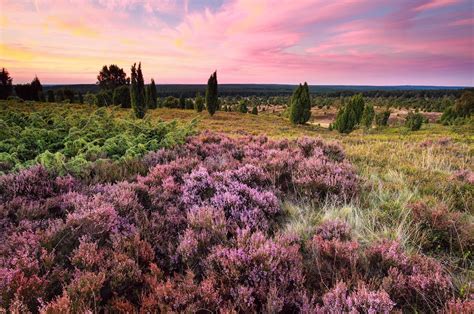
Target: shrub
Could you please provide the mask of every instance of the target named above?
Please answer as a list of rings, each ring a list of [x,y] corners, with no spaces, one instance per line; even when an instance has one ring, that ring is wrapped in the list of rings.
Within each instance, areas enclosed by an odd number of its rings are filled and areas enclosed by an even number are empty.
[[[195,109],[198,112],[202,112],[204,108],[204,100],[200,94],[198,93],[197,92],[196,98],[194,103]]]
[[[256,115],[258,114],[258,110],[256,106],[255,105],[252,109],[251,114]]]
[[[239,103],[239,112],[242,113],[246,113],[248,112],[248,108],[247,105],[248,101],[246,100],[241,100]]]
[[[375,118],[375,122],[378,127],[385,126],[389,125],[388,124],[388,121],[391,113],[387,110],[385,110],[385,111],[377,113],[376,112]]]
[[[294,92],[291,99],[290,114],[290,121],[294,124],[304,124],[310,120],[311,114],[311,98],[309,92],[309,88],[306,82],[302,85],[300,84]]]
[[[409,112],[405,120],[405,126],[411,130],[412,131],[416,131],[420,129],[423,123],[424,119],[423,115],[419,113],[417,113]]]
[[[217,110],[218,108],[218,89],[217,74],[215,71],[210,77],[207,85],[205,97],[207,110],[212,117]]]
[[[123,85],[118,87],[113,91],[113,105],[118,106],[120,105],[123,108],[131,108],[130,88],[131,87],[127,85]]]
[[[372,126],[373,121],[375,116],[375,112],[373,106],[369,104],[367,104],[364,109],[361,120],[361,123],[365,128],[370,129]]]

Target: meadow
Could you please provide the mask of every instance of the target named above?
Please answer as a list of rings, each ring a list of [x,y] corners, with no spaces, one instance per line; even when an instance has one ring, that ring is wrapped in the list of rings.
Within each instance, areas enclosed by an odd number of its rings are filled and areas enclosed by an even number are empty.
[[[0,227],[4,230],[0,236],[0,308],[14,312],[139,312],[298,312],[305,313],[350,312],[433,312],[466,313],[473,309],[474,181],[474,127],[470,124],[448,126],[437,123],[425,123],[419,131],[411,131],[393,118],[390,126],[356,130],[347,135],[328,130],[325,123],[336,115],[332,110],[313,108],[311,123],[293,126],[281,112],[268,110],[256,114],[218,111],[212,116],[190,110],[163,108],[148,110],[144,120],[135,119],[129,109],[72,104],[2,101],[0,105]]]

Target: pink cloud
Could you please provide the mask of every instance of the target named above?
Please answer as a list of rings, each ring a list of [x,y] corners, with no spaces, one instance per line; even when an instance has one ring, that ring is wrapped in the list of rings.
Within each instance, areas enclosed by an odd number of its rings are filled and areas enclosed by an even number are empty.
[[[188,1],[106,0],[92,1],[62,0],[23,1],[13,2],[1,0],[2,12],[8,12],[2,20],[1,44],[11,47],[24,47],[35,56],[26,62],[14,57],[0,59],[15,76],[15,81],[29,81],[36,72],[45,82],[93,82],[97,70],[105,63],[118,63],[126,69],[134,62],[142,60],[146,77],[154,77],[158,82],[203,83],[213,69],[218,69],[220,82],[256,82],[297,83],[305,80],[313,84],[435,84],[473,85],[474,47],[472,30],[473,18],[469,10],[469,0],[403,0],[399,1],[343,0],[338,1],[318,0],[291,1],[287,0],[238,0],[226,1],[220,6],[209,6],[190,10]]]

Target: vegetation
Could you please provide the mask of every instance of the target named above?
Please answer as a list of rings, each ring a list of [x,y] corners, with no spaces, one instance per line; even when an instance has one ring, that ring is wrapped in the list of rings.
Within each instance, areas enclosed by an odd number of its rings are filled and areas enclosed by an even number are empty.
[[[131,108],[131,101],[130,86],[126,85],[124,85],[117,87],[113,92],[113,99],[112,101],[114,106],[120,106],[123,108]]]
[[[474,91],[469,90],[464,92],[454,105],[447,107],[440,119],[442,123],[446,125],[451,124],[456,124],[463,123],[465,119],[469,119],[472,114],[474,114]]]
[[[206,102],[206,106],[209,113],[212,117],[214,115],[218,108],[218,87],[217,76],[217,72],[215,71],[210,77],[208,81],[205,97]]]
[[[309,93],[309,89],[307,84],[305,81],[304,86],[300,84],[294,92],[291,100],[290,113],[290,121],[294,124],[304,124],[310,120],[311,114],[311,99]]]
[[[411,130],[411,131],[415,131],[420,130],[421,126],[422,126],[424,118],[420,113],[409,112],[406,118],[405,122],[405,126]]]
[[[0,310],[15,312],[195,312],[200,310],[238,312],[466,312],[471,308],[474,233],[471,205],[474,201],[472,155],[472,125],[467,122],[471,112],[462,117],[464,123],[450,126],[430,122],[416,132],[407,131],[425,119],[426,112],[404,114],[395,103],[363,98],[357,94],[348,99],[314,97],[301,85],[297,103],[313,103],[313,123],[295,126],[286,114],[288,97],[265,98],[251,97],[220,98],[222,110],[210,115],[202,113],[203,100],[198,94],[194,103],[196,111],[181,109],[179,98],[171,96],[158,100],[162,108],[148,111],[145,119],[135,119],[137,112],[117,107],[95,107],[115,100],[115,91],[129,89],[125,86],[84,95],[86,105],[42,104],[12,97],[0,104],[0,198],[1,243],[0,248]],[[340,107],[334,127],[342,125],[342,113],[353,124],[350,134],[333,133],[315,123],[323,115],[334,116]],[[131,100],[136,103],[141,79],[141,97],[146,111],[151,92],[145,97],[141,65],[132,68]],[[466,96],[447,101],[459,113],[470,106]],[[262,108],[257,116],[239,114],[240,102]],[[63,88],[52,94],[57,100],[71,102],[71,94]],[[371,128],[374,117],[380,127],[365,131],[357,130],[357,126]],[[278,108],[268,103],[269,99],[284,103]],[[196,118],[200,135],[192,136]],[[184,109],[191,105],[186,98]]]
[[[242,113],[246,113],[248,112],[248,108],[247,104],[249,102],[245,99],[244,99],[239,102],[239,112]]]
[[[375,115],[375,111],[373,106],[371,104],[367,104],[364,108],[363,113],[361,119],[361,123],[366,129],[370,129],[372,126]]]
[[[10,76],[9,71],[4,68],[3,67],[0,73],[0,100],[4,100],[11,96],[13,91],[12,79]]]
[[[136,117],[140,119],[144,118],[147,110],[147,107],[145,99],[145,90],[144,80],[141,68],[141,64],[140,62],[137,69],[135,63],[131,69],[131,85],[130,89],[131,99],[131,105],[134,111]]]
[[[201,93],[197,93],[194,104],[195,108],[195,110],[199,113],[203,111],[204,107],[204,100],[200,94]]]
[[[113,64],[109,66],[104,65],[102,69],[97,77],[98,82],[97,83],[101,89],[109,90],[113,90],[120,86],[127,85],[130,83],[130,79],[126,75],[123,69]]]

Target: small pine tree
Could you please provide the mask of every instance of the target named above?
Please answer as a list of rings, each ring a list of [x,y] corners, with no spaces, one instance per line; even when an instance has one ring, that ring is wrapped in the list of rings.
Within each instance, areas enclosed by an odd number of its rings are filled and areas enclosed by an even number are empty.
[[[302,85],[300,84],[294,92],[291,99],[290,110],[290,121],[294,124],[305,124],[310,119],[311,115],[311,98],[309,92],[309,88],[306,82]]]
[[[356,125],[356,115],[354,111],[354,108],[348,104],[347,105],[341,108],[338,113],[335,121],[333,127],[341,133],[347,133],[347,134],[353,131]]]
[[[251,114],[258,115],[258,111],[257,106],[254,106],[252,109]]]
[[[194,107],[194,103],[192,99],[188,98],[186,98],[185,101],[185,109],[193,109]]]
[[[196,96],[194,105],[197,112],[202,112],[204,108],[204,100],[202,96],[201,96],[199,92],[198,92]]]
[[[370,129],[372,125],[375,116],[375,112],[374,109],[372,105],[369,104],[365,106],[361,119],[361,123],[365,128]]]
[[[39,95],[42,90],[43,90],[42,85],[38,77],[36,75],[35,77],[31,83],[30,86],[32,94],[32,99],[38,101],[39,99]]]
[[[136,68],[136,64],[133,65],[131,69],[131,88],[130,92],[131,96],[131,104],[134,111],[136,117],[141,119],[145,116],[147,107],[146,108],[144,85],[144,81],[142,72],[141,68],[141,64],[140,62],[138,68]]]
[[[78,102],[79,104],[83,104],[84,103],[84,99],[82,93],[80,92],[78,92]]]
[[[362,94],[357,94],[352,97],[349,103],[350,106],[354,108],[353,109],[355,116],[356,120],[356,124],[360,124],[364,110],[365,105],[364,104],[364,100]]]
[[[210,77],[208,81],[205,98],[206,100],[206,106],[208,111],[211,116],[213,116],[218,108],[219,103],[218,102],[218,86],[217,75],[216,70]]]

